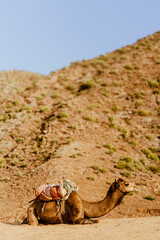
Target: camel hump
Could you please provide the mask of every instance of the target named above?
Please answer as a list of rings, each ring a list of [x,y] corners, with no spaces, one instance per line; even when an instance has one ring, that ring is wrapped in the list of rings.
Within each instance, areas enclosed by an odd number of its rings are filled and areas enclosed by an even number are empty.
[[[36,189],[35,194],[37,198],[43,201],[48,201],[57,200],[61,198],[66,194],[66,190],[60,185],[56,184],[48,185],[42,184],[44,185],[41,185]]]

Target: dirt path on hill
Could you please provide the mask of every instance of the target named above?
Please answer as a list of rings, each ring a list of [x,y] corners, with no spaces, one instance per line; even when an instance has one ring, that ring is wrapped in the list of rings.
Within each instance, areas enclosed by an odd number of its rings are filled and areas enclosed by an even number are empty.
[[[126,240],[130,239],[131,240],[147,240],[151,239],[158,240],[160,239],[160,217],[149,217],[147,218],[139,218],[103,219],[98,224],[92,225],[49,225],[45,226],[33,227],[26,225],[16,225],[0,223],[0,240],[22,240],[20,239],[26,240],[30,239],[31,240],[52,240],[50,239],[59,240],[69,239],[72,240],[81,240],[83,239],[88,240],[90,239],[95,240],[108,239],[113,240],[117,240],[121,239]]]

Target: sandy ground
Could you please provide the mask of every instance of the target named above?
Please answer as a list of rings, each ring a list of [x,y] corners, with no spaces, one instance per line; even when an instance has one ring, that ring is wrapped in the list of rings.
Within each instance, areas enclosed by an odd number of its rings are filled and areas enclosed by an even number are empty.
[[[146,218],[132,218],[110,219],[102,219],[98,224],[92,225],[63,225],[65,224],[57,225],[49,225],[43,226],[33,227],[26,225],[16,225],[0,223],[0,240],[22,240],[20,239],[26,240],[30,239],[31,240],[39,240],[37,239],[46,240],[50,239],[59,240],[70,239],[70,240],[74,239],[78,240],[83,239],[87,240],[90,239],[94,240],[97,239],[99,240],[104,239],[117,240],[121,239],[126,240],[133,240],[131,239],[138,240],[147,240],[151,239],[158,240],[160,239],[160,217],[150,217]]]

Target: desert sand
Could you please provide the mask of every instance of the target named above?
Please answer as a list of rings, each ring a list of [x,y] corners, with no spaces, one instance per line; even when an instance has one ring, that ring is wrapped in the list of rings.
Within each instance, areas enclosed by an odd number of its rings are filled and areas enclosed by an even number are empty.
[[[34,240],[48,240],[52,239],[56,240],[73,239],[79,240],[83,239],[87,240],[91,239],[93,240],[97,239],[99,240],[104,239],[117,240],[121,239],[126,240],[147,240],[151,239],[158,240],[160,239],[160,217],[149,217],[147,218],[136,218],[102,219],[98,224],[90,225],[67,225],[63,224],[57,225],[48,225],[35,227],[26,225],[18,225],[3,223],[0,224],[0,230],[1,234],[0,239],[3,240],[22,240],[20,239],[27,240],[29,239]]]

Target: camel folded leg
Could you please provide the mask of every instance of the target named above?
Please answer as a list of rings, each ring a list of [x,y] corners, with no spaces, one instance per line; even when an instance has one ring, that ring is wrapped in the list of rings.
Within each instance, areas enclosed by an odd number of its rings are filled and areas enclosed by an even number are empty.
[[[27,214],[27,221],[29,225],[38,226],[38,217],[36,213],[35,212],[35,202],[34,202],[29,206]]]
[[[97,223],[100,221],[96,220],[84,218],[80,218],[82,219],[77,219],[75,223],[76,224],[92,224]]]
[[[93,220],[88,218],[83,218],[85,217],[84,214],[84,209],[83,204],[79,196],[76,192],[72,192],[70,196],[67,201],[67,205],[69,206],[70,218],[72,222],[72,223],[77,224],[91,224],[99,222],[97,220]]]

